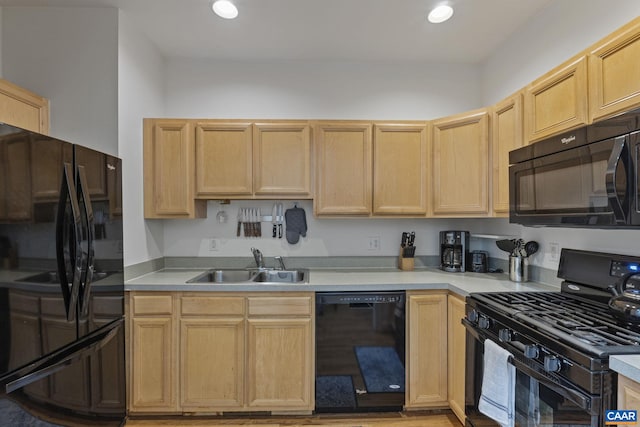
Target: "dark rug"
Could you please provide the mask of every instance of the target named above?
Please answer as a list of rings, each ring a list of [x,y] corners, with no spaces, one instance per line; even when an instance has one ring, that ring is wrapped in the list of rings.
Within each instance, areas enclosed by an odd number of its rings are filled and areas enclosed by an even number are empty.
[[[39,419],[30,414],[15,403],[7,399],[0,399],[0,420],[3,426],[20,427],[63,427],[57,424],[52,424]]]
[[[356,401],[354,392],[354,388],[351,376],[320,376],[316,378],[316,408],[356,408]]]
[[[393,347],[364,346],[366,347],[355,347],[355,352],[368,393],[387,392],[405,392],[405,372],[404,367],[397,353]]]

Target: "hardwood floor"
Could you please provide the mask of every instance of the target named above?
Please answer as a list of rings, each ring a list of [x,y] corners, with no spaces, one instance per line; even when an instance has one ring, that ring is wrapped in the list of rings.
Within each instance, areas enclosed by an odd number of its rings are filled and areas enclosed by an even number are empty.
[[[443,410],[444,411],[375,414],[349,415],[337,415],[327,414],[311,416],[267,417],[235,418],[226,416],[214,418],[201,417],[168,417],[153,419],[136,419],[130,420],[126,423],[126,427],[147,427],[154,426],[163,427],[184,426],[211,427],[215,426],[234,427],[244,426],[259,427],[305,427],[320,426],[343,427],[463,427],[451,411]]]

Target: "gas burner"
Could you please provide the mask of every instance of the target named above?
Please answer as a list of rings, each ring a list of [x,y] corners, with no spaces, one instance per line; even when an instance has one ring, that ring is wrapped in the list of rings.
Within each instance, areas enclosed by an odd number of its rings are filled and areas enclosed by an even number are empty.
[[[598,346],[605,346],[610,343],[603,337],[593,332],[574,331],[574,336],[579,340],[591,345]]]

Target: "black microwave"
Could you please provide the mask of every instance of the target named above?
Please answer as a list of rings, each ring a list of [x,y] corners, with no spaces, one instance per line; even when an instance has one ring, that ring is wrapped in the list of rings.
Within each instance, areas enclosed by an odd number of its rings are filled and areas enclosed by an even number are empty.
[[[640,176],[638,167],[640,155],[640,109],[638,109],[549,138],[509,152],[509,214],[510,222],[530,226],[610,228],[640,228]]]

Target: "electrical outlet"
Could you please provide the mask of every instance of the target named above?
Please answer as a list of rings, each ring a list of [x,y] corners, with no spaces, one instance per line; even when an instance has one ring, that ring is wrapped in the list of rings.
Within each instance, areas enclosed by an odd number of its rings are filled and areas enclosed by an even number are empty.
[[[378,236],[371,236],[373,237],[368,237],[368,250],[371,251],[379,251],[380,249],[380,237]]]
[[[210,239],[209,240],[209,251],[219,251],[220,243],[218,239],[212,238]]]
[[[559,243],[555,242],[550,242],[549,245],[549,251],[548,249],[549,256],[549,260],[552,262],[557,262],[559,261],[560,253]]]

